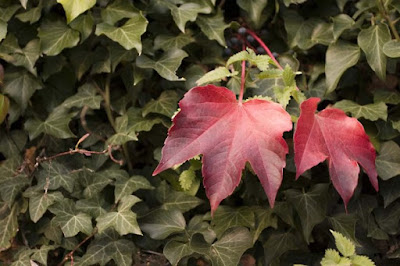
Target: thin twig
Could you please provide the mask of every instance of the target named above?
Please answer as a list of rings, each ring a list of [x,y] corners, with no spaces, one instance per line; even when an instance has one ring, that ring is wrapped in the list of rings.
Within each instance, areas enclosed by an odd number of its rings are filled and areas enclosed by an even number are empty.
[[[382,0],[380,0],[381,8],[381,12],[385,19],[387,21],[392,33],[397,41],[400,41],[400,38],[399,33],[398,33],[394,23],[390,18],[388,11],[385,6]]]

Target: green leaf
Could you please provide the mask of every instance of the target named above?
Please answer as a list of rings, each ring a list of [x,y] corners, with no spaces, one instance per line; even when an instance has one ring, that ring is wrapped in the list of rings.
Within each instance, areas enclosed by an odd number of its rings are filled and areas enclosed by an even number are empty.
[[[182,62],[183,58],[187,57],[189,55],[185,51],[178,49],[171,49],[163,54],[159,59],[155,61],[143,55],[139,56],[136,61],[136,65],[141,68],[150,68],[155,70],[162,77],[168,80],[173,81],[181,81],[185,78],[179,78],[176,74],[177,69],[178,69]]]
[[[351,260],[352,266],[375,266],[375,264],[372,260],[365,256],[356,255],[351,258]]]
[[[59,2],[63,7],[65,11],[67,19],[68,24],[81,14],[85,12],[91,8],[96,4],[96,0],[87,0],[83,1],[79,0],[57,0],[58,4]]]
[[[335,103],[334,107],[343,110],[344,112],[348,112],[351,113],[353,117],[360,118],[364,118],[373,121],[377,121],[375,120],[381,119],[385,121],[387,120],[387,107],[385,103],[381,102],[370,104],[364,105],[360,105],[352,101],[348,100],[343,100],[336,103]]]
[[[30,119],[26,121],[24,125],[25,129],[29,132],[29,136],[31,140],[35,139],[37,137],[42,133],[54,136],[55,137],[63,139],[76,137],[69,128],[69,124],[71,120],[75,115],[74,113],[67,113],[64,108],[59,108],[50,113],[50,114],[45,121],[41,121],[36,119]]]
[[[68,98],[62,103],[63,107],[68,108],[76,107],[77,108],[81,108],[85,106],[87,106],[92,109],[100,109],[100,104],[103,98],[99,95],[97,95],[97,91],[98,92],[96,88],[93,84],[89,83],[85,83],[85,84],[78,88],[78,91],[75,95]]]
[[[138,10],[134,7],[130,1],[120,0],[116,0],[109,4],[106,8],[101,10],[101,16],[104,22],[109,23],[107,24],[113,25],[120,20],[124,18],[134,18],[138,15]]]
[[[120,201],[117,212],[109,212],[96,218],[98,231],[100,233],[111,227],[112,227],[121,235],[125,235],[131,233],[138,235],[142,235],[142,233],[137,222],[137,218],[135,213],[130,210],[131,206],[141,200],[136,197],[132,195],[130,195],[122,198]]]
[[[237,76],[236,75],[240,72],[235,71],[231,72],[225,67],[217,67],[217,68],[204,74],[201,78],[196,81],[197,86],[212,82],[219,81],[227,77]]]
[[[392,178],[392,179],[385,181],[387,182],[382,182],[380,185],[380,193],[382,196],[384,200],[384,208],[388,207],[389,205],[399,198],[400,198],[400,178]]]
[[[389,141],[384,143],[383,143],[380,149],[379,154],[376,159],[376,163],[377,171],[382,180],[387,180],[400,174],[400,147],[393,141]]]
[[[178,265],[179,261],[184,257],[191,255],[194,251],[190,248],[190,244],[188,243],[184,243],[172,240],[171,240],[164,246],[163,253],[170,263],[174,266]]]
[[[387,42],[383,45],[383,51],[385,55],[392,58],[396,58],[400,57],[400,41],[395,40],[391,40]]]
[[[91,218],[88,214],[76,211],[75,202],[70,199],[64,199],[59,201],[53,205],[48,208],[55,216],[53,219],[60,227],[65,237],[71,237],[76,235],[80,232],[82,232],[89,236],[92,232],[92,223]]]
[[[20,208],[18,204],[14,204],[7,216],[3,217],[0,221],[0,250],[4,250],[8,249],[11,245],[12,239],[17,234],[18,230],[18,214],[20,210]]]
[[[0,95],[0,124],[4,121],[8,113],[9,107],[9,103],[10,105],[9,99],[5,96],[1,94]]]
[[[375,25],[361,31],[358,36],[358,44],[361,48],[365,54],[369,65],[375,72],[380,79],[385,80],[386,78],[386,64],[387,60],[386,56],[383,51],[383,45],[392,39],[390,33],[388,26],[385,24],[378,24],[380,25]]]
[[[325,251],[325,255],[321,261],[321,266],[331,266],[338,265],[340,262],[341,258],[340,254],[336,250],[330,249],[326,249]]]
[[[383,102],[387,104],[391,104],[395,105],[400,103],[400,93],[394,90],[392,91],[380,89],[374,92],[374,102]]]
[[[4,22],[8,22],[21,7],[21,6],[17,4],[18,5],[13,5],[7,4],[9,5],[3,8],[0,8],[0,20],[2,20]]]
[[[297,212],[300,219],[304,238],[308,244],[311,239],[311,233],[314,226],[321,222],[325,219],[328,188],[330,186],[327,184],[316,184],[307,192],[302,192],[294,189],[290,189],[285,191],[284,192],[288,200],[293,206]]]
[[[332,230],[330,230],[335,239],[336,246],[340,253],[345,256],[348,257],[353,256],[355,253],[355,246],[353,242],[352,242],[347,238],[341,234]]]
[[[42,23],[38,31],[39,31],[38,35],[40,39],[41,43],[41,48],[42,52],[49,56],[53,56],[57,55],[62,52],[65,48],[69,48],[73,47],[77,45],[79,41],[79,32],[74,30],[67,26],[64,22],[58,20],[56,21],[46,21]]]
[[[311,35],[311,39],[312,43],[319,44],[328,45],[335,41],[333,34],[333,26],[331,23],[323,22],[322,21],[315,24]]]
[[[79,16],[79,17],[70,23],[70,27],[75,30],[80,32],[81,37],[80,40],[81,43],[87,39],[92,33],[93,32],[94,20],[90,12],[89,14]]]
[[[268,209],[261,207],[253,207],[255,216],[255,222],[254,231],[253,228],[250,232],[252,233],[253,237],[253,244],[257,241],[259,237],[263,230],[269,227],[273,227],[273,228],[277,229],[278,225],[278,220],[272,209],[268,208]]]
[[[229,58],[226,64],[227,67],[235,62],[242,61],[244,61],[242,60],[248,61],[252,64],[257,66],[261,71],[265,71],[269,68],[270,64],[273,64],[270,57],[266,55],[256,55],[254,51],[251,49],[247,48],[247,49],[248,50],[237,53]]]
[[[206,255],[211,261],[213,266],[217,266],[238,265],[240,259],[244,252],[252,246],[252,238],[247,228],[239,227],[228,231],[220,238],[210,246],[206,245],[204,240],[201,242],[195,238],[191,244],[192,248],[198,253]]]
[[[326,62],[325,66],[326,76],[327,94],[335,90],[340,79],[344,72],[349,68],[353,66],[358,62],[360,55],[360,50],[358,46],[342,41],[337,41],[339,42],[329,45],[326,55]]]
[[[262,15],[263,11],[267,5],[268,1],[269,0],[238,0],[237,3],[239,7],[246,11],[251,21],[254,25],[256,29],[260,28],[265,21],[266,18],[263,18]]]
[[[37,79],[27,72],[23,71],[24,72],[15,72],[5,75],[4,86],[4,93],[10,96],[19,106],[24,112],[27,106],[30,99],[36,90],[42,89],[42,85],[38,81]]]
[[[157,35],[154,40],[154,48],[155,50],[162,49],[163,51],[167,51],[173,49],[181,49],[187,45],[193,42],[194,42],[194,38],[189,34],[184,34],[182,33],[176,36],[174,35]]]
[[[255,228],[255,215],[252,209],[248,207],[233,208],[226,206],[220,206],[215,212],[212,222],[213,226],[213,230],[216,232],[217,236],[221,236],[227,229],[235,227],[242,226],[250,228]]]
[[[399,202],[394,202],[394,203],[390,205],[386,208],[380,207],[376,208],[373,213],[375,217],[376,221],[379,226],[379,228],[383,230],[386,233],[392,235],[397,234],[399,230],[398,223],[398,222],[400,218],[400,206]]]
[[[167,210],[159,209],[151,212],[141,219],[140,224],[140,228],[152,238],[154,239],[161,240],[166,238],[170,235],[184,231],[186,226],[186,222],[181,212],[175,209],[173,210]]]
[[[96,218],[107,213],[103,206],[107,206],[104,199],[100,194],[89,199],[85,199],[79,200],[76,202],[76,206],[77,210],[90,214],[93,218]]]
[[[134,192],[140,189],[144,189],[149,190],[154,189],[154,188],[146,178],[142,176],[136,175],[133,176],[125,179],[119,179],[115,182],[114,187],[115,185],[115,203],[116,203],[122,198],[128,195],[130,195]]]
[[[358,218],[353,214],[339,214],[332,217],[329,217],[328,219],[332,226],[333,230],[340,233],[349,239],[354,243],[359,246],[360,245],[357,240],[355,236],[355,229]]]
[[[332,18],[333,24],[333,35],[335,39],[336,41],[344,31],[351,28],[355,23],[355,22],[351,17],[346,14],[340,14]]]
[[[212,12],[212,9],[208,6],[206,5],[202,6],[196,3],[184,3],[178,7],[174,5],[171,5],[171,14],[175,22],[179,29],[183,32],[185,32],[185,26],[188,21],[192,21],[192,22],[196,21],[197,16],[199,13],[208,14]]]
[[[196,21],[202,32],[211,40],[215,40],[222,46],[226,46],[226,44],[224,36],[224,32],[229,26],[230,28],[230,24],[225,24],[224,21],[224,17],[223,17],[221,12],[218,13],[212,17],[208,16],[200,15]]]
[[[131,240],[122,239],[118,239],[118,235],[113,231],[107,231],[102,234],[91,242],[86,252],[82,257],[76,264],[78,266],[93,265],[97,264],[104,265],[108,263],[112,258],[116,265],[127,266],[133,265],[132,257],[135,250],[135,246]]]
[[[175,112],[177,109],[177,103],[179,99],[178,95],[176,91],[168,90],[167,91],[163,91],[157,100],[152,99],[152,100],[145,105],[142,110],[143,116],[147,116],[150,113],[155,113],[167,116],[168,117],[172,117]]]
[[[103,34],[112,40],[117,42],[127,50],[135,48],[140,55],[142,51],[141,35],[146,31],[148,22],[144,16],[140,13],[135,13],[125,24],[120,27],[116,27],[107,23],[103,23],[97,24],[95,33],[98,37]]]
[[[183,213],[188,211],[198,206],[203,203],[204,203],[204,201],[194,196],[189,195],[183,192],[172,191],[167,197],[163,203],[162,208],[168,210],[178,210]]]
[[[127,114],[124,115],[120,117],[119,117],[115,120],[116,122],[116,128],[115,126],[116,133],[107,140],[107,143],[113,145],[122,145],[127,142],[130,141],[137,141],[138,139],[136,133],[132,128],[128,126],[129,118]]]
[[[49,207],[57,201],[61,201],[63,199],[63,195],[59,192],[49,193],[33,192],[29,197],[29,213],[32,221],[35,223],[42,217]]]
[[[31,257],[31,259],[44,265],[47,265],[48,253],[50,251],[55,249],[56,247],[52,245],[42,245],[39,250],[34,251],[34,252]]]
[[[20,0],[21,5],[25,10],[27,8],[27,4],[28,0]]]
[[[25,12],[17,14],[15,17],[19,19],[20,21],[24,22],[28,22],[31,24],[35,23],[36,22],[40,20],[42,10],[42,6],[38,5],[37,7],[33,8],[31,8]]]
[[[184,170],[179,176],[179,182],[183,190],[185,191],[189,190],[196,178],[196,175],[194,170],[192,170],[189,168],[188,170]]]
[[[87,198],[91,198],[99,194],[106,186],[112,182],[112,179],[110,179],[110,171],[104,171],[100,172],[97,172],[93,174],[90,174],[86,176],[85,188],[83,192],[84,197]]]
[[[8,179],[3,181],[2,179],[0,182],[0,190],[1,198],[10,206],[12,205],[16,197],[21,191],[22,189],[30,184],[28,179],[26,175],[22,174],[18,174],[18,175],[14,177],[14,176]]]
[[[0,41],[1,41],[6,37],[7,33],[7,25],[8,27],[7,23],[1,20],[0,21]]]
[[[41,169],[37,172],[36,177],[37,175],[38,182],[37,186],[43,188],[47,187],[50,190],[55,190],[61,187],[65,188],[68,192],[72,193],[74,187],[75,181],[75,177],[70,172],[68,168],[62,164],[55,161],[50,162],[45,162],[41,163]]]

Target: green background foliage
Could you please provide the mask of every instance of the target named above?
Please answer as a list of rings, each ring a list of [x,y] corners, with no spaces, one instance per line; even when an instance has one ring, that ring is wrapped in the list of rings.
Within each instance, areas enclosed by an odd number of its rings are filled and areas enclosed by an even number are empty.
[[[75,265],[150,265],[208,263],[214,265],[235,265],[254,261],[258,265],[316,264],[320,262],[327,248],[335,260],[335,240],[328,229],[338,232],[356,244],[356,253],[365,255],[379,265],[399,264],[400,206],[400,109],[399,74],[400,40],[399,33],[400,4],[394,0],[247,0],[134,0],[0,0],[0,214],[0,263],[7,265],[31,265],[32,261],[40,265],[70,264],[72,257]],[[198,84],[213,83],[226,86],[238,94],[240,86],[238,61],[245,59],[261,69],[268,58],[250,53],[237,54],[227,65],[229,57],[243,49],[234,39],[240,25],[255,31],[277,56],[284,70],[269,69],[259,79],[254,67],[248,69],[245,97],[266,97],[282,104],[296,122],[299,114],[298,97],[292,80],[296,72],[297,87],[308,97],[321,97],[320,108],[330,105],[341,109],[362,123],[378,153],[376,164],[379,175],[380,192],[374,191],[365,174],[361,172],[358,186],[346,212],[342,201],[330,182],[327,165],[323,163],[308,171],[296,182],[292,148],[289,154],[283,180],[274,209],[270,209],[261,185],[249,167],[244,171],[241,183],[233,194],[223,201],[213,217],[201,181],[201,161],[197,158],[153,177],[152,172],[160,159],[160,152],[173,116],[184,93]],[[285,140],[292,147],[292,133],[286,133]],[[257,50],[259,44],[248,38],[250,44]]]

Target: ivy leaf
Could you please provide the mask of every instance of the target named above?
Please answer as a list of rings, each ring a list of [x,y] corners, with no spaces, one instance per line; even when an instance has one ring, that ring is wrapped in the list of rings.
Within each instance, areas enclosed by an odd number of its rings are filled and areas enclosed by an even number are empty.
[[[80,40],[80,44],[84,41],[91,35],[93,31],[94,21],[93,17],[90,12],[89,14],[79,16],[79,17],[70,23],[70,27],[75,30],[80,32],[81,37]]]
[[[332,230],[329,231],[334,235],[336,246],[340,253],[346,257],[349,257],[355,255],[355,247],[354,243],[349,240],[349,239],[345,237],[341,234]]]
[[[37,119],[30,119],[25,122],[25,130],[29,131],[29,136],[31,140],[35,139],[37,137],[42,133],[54,136],[55,137],[63,139],[76,137],[72,132],[69,127],[69,123],[75,115],[74,113],[67,113],[64,108],[59,108],[50,113],[50,114],[45,121],[41,121]]]
[[[358,218],[354,215],[356,214],[339,214],[332,217],[329,217],[328,219],[332,226],[333,230],[340,233],[344,236],[351,240],[354,243],[359,246],[360,246],[355,236],[355,229]]]
[[[31,8],[25,12],[17,14],[15,17],[19,19],[20,21],[24,22],[28,22],[31,24],[35,23],[35,22],[39,21],[39,20],[41,16],[42,6],[40,5],[36,6],[38,7]]]
[[[355,23],[355,22],[351,17],[346,14],[340,14],[332,18],[333,24],[333,35],[336,41],[339,38],[340,36],[346,29],[350,29]]]
[[[204,201],[194,196],[189,195],[183,192],[173,191],[173,192],[169,194],[163,203],[162,208],[168,210],[173,210],[175,209],[180,211],[183,213],[188,211],[202,204],[203,202]]]
[[[76,202],[76,206],[77,210],[90,214],[93,218],[96,218],[107,213],[105,209],[102,207],[107,206],[104,199],[101,195],[97,195],[89,199],[85,199],[79,200]]]
[[[113,145],[122,145],[127,142],[130,141],[136,141],[138,140],[136,132],[130,127],[129,126],[129,116],[126,114],[116,119],[116,128],[115,126],[116,133],[107,140],[107,143]]]
[[[0,221],[0,249],[4,250],[8,249],[11,245],[12,239],[17,234],[18,228],[18,214],[20,209],[19,204],[15,203],[12,207],[10,212],[9,212],[7,216],[3,217]]]
[[[26,175],[22,174],[20,174],[14,177],[14,176],[5,180],[0,180],[0,190],[1,198],[10,206],[12,205],[16,197],[21,191],[23,188],[29,185],[29,180]]]
[[[225,67],[217,67],[217,68],[213,70],[208,72],[196,81],[197,86],[198,85],[202,85],[204,84],[213,82],[218,81],[227,77],[237,76],[236,75],[240,72],[235,71],[231,72]]]
[[[5,96],[1,94],[0,95],[0,125],[3,122],[7,115],[9,108],[9,103],[10,105],[9,99]]]
[[[392,104],[396,105],[400,103],[400,93],[399,93],[396,91],[392,91],[380,89],[374,92],[374,102],[383,102],[387,104]]]
[[[115,185],[115,203],[116,203],[122,198],[126,196],[130,195],[134,192],[140,189],[144,189],[149,190],[154,188],[146,178],[142,176],[141,176],[136,175],[129,178],[119,179],[115,182],[114,187]]]
[[[111,178],[110,180],[110,175],[111,171],[101,171],[103,172],[99,172],[85,176],[86,177],[85,184],[85,188],[83,192],[84,197],[87,198],[91,198],[99,194],[106,186],[112,182]]]
[[[100,233],[104,231],[108,228],[112,227],[121,235],[125,235],[131,233],[138,235],[142,235],[142,233],[137,222],[136,214],[130,210],[131,206],[137,202],[141,200],[133,195],[129,195],[122,198],[119,204],[117,212],[109,212],[96,218],[97,223],[97,227]]]
[[[367,29],[362,29],[358,36],[358,44],[364,52],[366,56],[369,65],[375,72],[380,79],[385,80],[386,78],[386,64],[387,60],[386,56],[383,51],[383,45],[392,39],[390,33],[388,26],[385,24],[381,24],[377,25],[373,25]]]
[[[57,0],[57,2],[61,4],[63,7],[65,11],[67,18],[67,23],[69,23],[72,21],[81,14],[93,7],[96,4],[96,0],[87,0],[83,1],[79,0]]]
[[[210,259],[213,266],[238,265],[240,258],[244,252],[252,246],[252,239],[251,235],[247,229],[243,227],[239,227],[228,231],[219,239],[211,245],[207,245],[203,239],[200,243],[200,239],[198,237],[194,237],[191,243],[192,248],[198,253],[206,255]]]
[[[67,26],[64,22],[58,20],[56,21],[46,21],[42,23],[38,31],[39,31],[38,35],[40,39],[42,52],[49,56],[53,56],[57,55],[62,52],[65,48],[69,48],[73,47],[77,45],[79,41],[79,32],[74,30]]]
[[[358,182],[359,167],[357,163],[358,161],[368,175],[372,184],[377,191],[378,189],[378,183],[375,165],[375,150],[364,130],[363,125],[354,118],[350,118],[341,110],[334,108],[328,108],[316,114],[315,113],[320,98],[311,98],[301,103],[301,113],[294,136],[295,162],[297,170],[296,177],[298,178],[305,171],[318,164],[328,159],[329,171],[333,184],[346,205],[353,194]]]
[[[387,42],[383,45],[383,51],[385,55],[392,58],[396,58],[400,57],[400,41],[395,40],[391,40]]]
[[[159,240],[166,239],[169,235],[181,232],[185,230],[186,225],[186,221],[181,212],[175,209],[173,210],[167,210],[159,209],[151,212],[141,219],[140,223],[140,227],[145,233],[149,234],[151,238]]]
[[[373,121],[377,121],[375,120],[381,119],[385,121],[387,120],[387,107],[385,103],[381,102],[370,104],[364,105],[360,105],[352,101],[348,100],[343,100],[336,103],[335,103],[334,107],[350,113],[355,117],[358,118],[364,118]]]
[[[39,250],[34,251],[34,252],[31,257],[31,259],[40,263],[44,265],[47,265],[48,252],[55,249],[56,247],[52,245],[42,245]]]
[[[376,165],[379,176],[384,180],[387,180],[400,174],[400,147],[393,141],[389,141],[382,144],[379,154],[376,159]]]
[[[173,81],[179,81],[184,80],[184,78],[180,78],[175,74],[181,63],[183,59],[189,55],[185,51],[178,49],[171,49],[163,54],[159,59],[155,61],[143,55],[139,56],[136,61],[136,65],[141,68],[150,68],[155,70],[162,77],[168,80]]]
[[[394,178],[392,179],[382,183],[380,193],[383,197],[384,201],[384,208],[388,207],[389,205],[399,198],[400,198],[400,178]]]
[[[178,265],[179,261],[184,257],[191,255],[194,251],[190,248],[190,243],[184,243],[173,240],[171,240],[164,246],[163,253],[170,263],[174,266]]]
[[[135,48],[141,55],[142,49],[141,36],[146,30],[148,22],[144,16],[140,13],[135,13],[125,24],[120,27],[116,27],[107,23],[103,23],[97,24],[95,33],[98,37],[103,34],[112,40],[117,42],[127,50]]]
[[[285,165],[285,156],[288,147],[282,137],[283,132],[292,128],[290,115],[279,105],[275,103],[258,99],[250,100],[242,104],[237,103],[234,93],[226,88],[209,85],[204,87],[196,87],[189,91],[179,105],[181,110],[173,119],[174,124],[170,130],[162,151],[162,159],[152,175],[154,175],[183,162],[199,154],[203,154],[203,174],[206,193],[210,201],[212,213],[214,212],[222,200],[231,194],[240,181],[241,172],[245,165],[246,161],[249,161],[260,180],[269,199],[270,205],[273,206],[276,194],[282,179],[282,170]],[[260,159],[265,156],[270,159],[266,161]]]
[[[317,184],[311,188],[308,192],[302,192],[295,189],[289,189],[284,192],[288,200],[295,208],[300,219],[304,237],[308,244],[310,241],[311,233],[314,226],[321,222],[325,219],[326,211],[326,206],[327,200],[326,196],[328,192],[328,184]]]
[[[92,231],[92,224],[91,217],[87,214],[80,212],[76,210],[74,201],[70,199],[66,199],[59,201],[53,205],[48,208],[55,216],[53,219],[60,227],[65,237],[71,237],[76,235],[80,232],[87,234],[85,235],[90,235]]]
[[[172,117],[175,112],[177,108],[177,103],[179,99],[177,94],[176,91],[169,90],[167,91],[163,91],[157,100],[153,99],[149,102],[143,107],[142,112],[143,116],[147,116],[150,113],[155,113],[167,116],[168,117]]]
[[[72,193],[74,186],[75,182],[75,178],[63,164],[53,161],[55,162],[45,162],[41,163],[41,169],[37,174],[38,182],[37,186],[44,188],[45,186],[49,188],[47,189],[54,190],[58,189],[61,187],[65,188],[68,192]]]
[[[57,201],[61,201],[63,199],[63,195],[59,192],[49,193],[33,192],[32,194],[28,196],[29,198],[29,213],[32,221],[35,223],[42,217],[49,207]]]
[[[174,5],[171,5],[171,14],[175,22],[179,29],[183,32],[185,32],[185,26],[188,21],[192,21],[192,22],[196,21],[197,16],[199,13],[208,14],[212,12],[212,11],[211,7],[206,5],[202,6],[196,3],[183,3],[178,7]]]
[[[241,226],[251,228],[255,228],[255,215],[252,209],[248,207],[233,208],[226,206],[220,206],[215,213],[212,221],[213,225],[213,229],[217,235],[217,236],[221,236],[226,230],[235,227],[239,227]]]
[[[349,68],[353,66],[358,62],[360,55],[360,50],[358,46],[342,41],[337,41],[339,42],[329,45],[326,55],[326,61],[325,68],[326,74],[327,94],[335,90],[340,79],[344,72]]]
[[[253,244],[255,243],[261,234],[263,230],[269,227],[273,227],[273,228],[277,229],[278,225],[278,220],[276,216],[273,213],[272,209],[268,208],[259,207],[255,208],[253,206],[255,217],[255,225],[254,230],[250,230],[253,236]]]
[[[202,32],[211,40],[216,40],[220,45],[225,46],[226,46],[226,44],[224,36],[224,32],[229,26],[230,28],[230,24],[225,24],[224,21],[224,17],[223,17],[221,12],[218,13],[212,17],[208,16],[200,15],[196,21]]]
[[[27,72],[23,71],[21,72],[16,72],[5,75],[5,79],[4,83],[5,83],[3,92],[8,95],[17,103],[22,110],[25,110],[28,104],[28,102],[36,90],[42,89],[42,86],[37,79]]]
[[[78,88],[78,92],[73,96],[70,97],[65,100],[62,104],[65,108],[73,108],[71,107],[81,108],[85,106],[87,106],[92,109],[100,109],[100,104],[103,98],[99,95],[97,95],[97,91],[94,85],[90,83],[87,83]]]
[[[263,22],[265,22],[265,18],[262,18],[262,13],[266,6],[267,6],[268,0],[240,0],[236,2],[239,6],[239,7],[246,11],[250,19],[254,24],[256,29],[259,29]]]
[[[106,8],[101,10],[101,16],[104,22],[109,23],[107,24],[113,25],[120,20],[124,18],[133,18],[137,16],[138,10],[134,7],[130,1],[120,0],[116,0],[109,4]]]
[[[176,36],[172,35],[163,35],[161,34],[156,36],[154,40],[154,48],[155,50],[162,49],[163,51],[167,51],[173,49],[181,49],[187,45],[193,42],[194,42],[194,38],[191,35],[182,33]]]

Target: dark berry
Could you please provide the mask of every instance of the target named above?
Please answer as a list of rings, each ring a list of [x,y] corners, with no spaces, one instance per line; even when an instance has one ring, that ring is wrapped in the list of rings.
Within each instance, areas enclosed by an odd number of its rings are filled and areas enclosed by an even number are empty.
[[[262,29],[260,33],[260,35],[268,35],[268,30],[266,29]]]
[[[245,27],[241,27],[238,29],[238,33],[242,35],[245,35],[247,31]]]
[[[250,35],[249,35],[245,38],[247,38],[247,41],[251,43],[255,41],[254,37]]]
[[[263,47],[259,46],[258,48],[257,46],[257,53],[260,54],[265,54],[265,51]]]
[[[226,44],[228,47],[232,47],[232,42],[228,40],[227,39]]]
[[[233,36],[230,40],[230,41],[232,44],[233,45],[238,45],[240,41],[239,40],[238,38],[234,37]]]
[[[232,54],[232,49],[228,48],[225,48],[223,53],[224,53],[225,56],[231,56]]]

